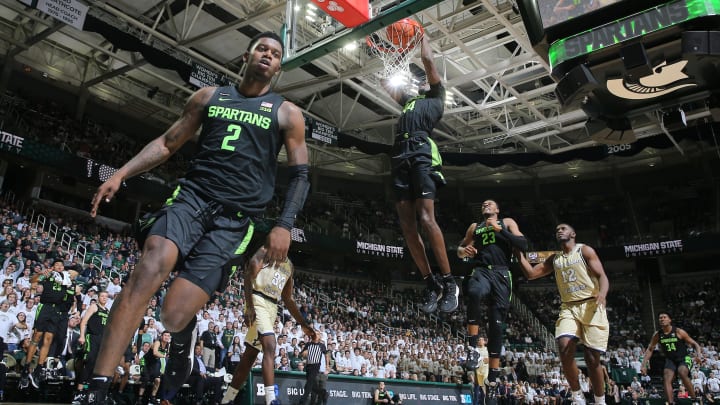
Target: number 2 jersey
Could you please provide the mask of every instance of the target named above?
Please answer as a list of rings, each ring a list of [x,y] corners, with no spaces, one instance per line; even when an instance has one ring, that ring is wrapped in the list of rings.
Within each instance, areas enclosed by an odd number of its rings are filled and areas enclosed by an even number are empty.
[[[273,92],[269,92],[257,97],[246,97],[240,94],[235,86],[218,87],[204,109],[202,128],[194,156],[186,175],[180,181],[183,186],[198,191],[205,196],[224,205],[226,209],[252,215],[262,213],[274,192],[277,164],[277,156],[284,142],[284,138],[279,126],[278,111],[284,101],[283,97]]]
[[[591,273],[585,260],[582,253],[582,248],[584,245],[579,243],[568,253],[561,252],[556,254],[553,263],[555,274],[556,283],[561,296],[561,301],[565,303],[581,301],[598,296],[599,290],[599,281],[597,277]]]

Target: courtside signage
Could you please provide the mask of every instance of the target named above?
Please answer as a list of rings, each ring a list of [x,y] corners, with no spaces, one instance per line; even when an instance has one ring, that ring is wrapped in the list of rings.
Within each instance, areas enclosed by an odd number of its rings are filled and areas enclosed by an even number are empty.
[[[387,389],[397,395],[403,401],[403,405],[415,405],[425,404],[442,405],[471,404],[471,385],[460,385],[456,384],[417,382],[405,380],[384,380],[387,385]],[[373,378],[347,377],[332,374],[328,378],[326,388],[328,405],[368,404],[372,403],[375,388],[381,380]],[[305,373],[295,372],[278,372],[275,378],[275,383],[278,387],[278,398],[282,404],[297,404],[304,394]],[[260,368],[252,369],[252,400],[243,403],[258,405],[265,405],[265,391]],[[250,399],[246,397],[242,399]]]

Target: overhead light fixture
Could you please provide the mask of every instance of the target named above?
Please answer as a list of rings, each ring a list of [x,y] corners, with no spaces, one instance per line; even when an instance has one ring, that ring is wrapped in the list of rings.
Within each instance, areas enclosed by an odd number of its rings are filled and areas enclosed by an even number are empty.
[[[398,87],[404,85],[408,83],[408,79],[406,74],[401,72],[390,77],[389,82],[390,86],[394,87]]]

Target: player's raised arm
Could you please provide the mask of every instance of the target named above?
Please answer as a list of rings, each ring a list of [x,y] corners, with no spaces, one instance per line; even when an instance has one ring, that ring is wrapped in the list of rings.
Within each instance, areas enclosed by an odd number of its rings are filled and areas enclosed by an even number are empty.
[[[525,256],[522,252],[518,250],[516,254],[515,254],[519,261],[520,266],[523,273],[528,280],[532,280],[546,276],[550,274],[554,271],[553,262],[555,256],[554,254],[549,257],[544,261],[533,266],[529,262]]]
[[[442,79],[435,65],[434,60],[434,55],[427,35],[423,32],[421,42],[421,58],[427,78],[428,85],[434,85],[440,83]]]

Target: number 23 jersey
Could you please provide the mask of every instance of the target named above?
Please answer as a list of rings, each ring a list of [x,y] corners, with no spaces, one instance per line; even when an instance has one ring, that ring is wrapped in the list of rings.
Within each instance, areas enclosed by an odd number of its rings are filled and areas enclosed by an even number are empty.
[[[272,91],[257,97],[246,97],[240,94],[235,86],[218,87],[203,110],[202,128],[195,153],[189,168],[182,183],[230,209],[247,214],[258,214],[263,212],[274,191],[277,166],[277,156],[285,138],[279,129],[278,110],[285,99]]]

